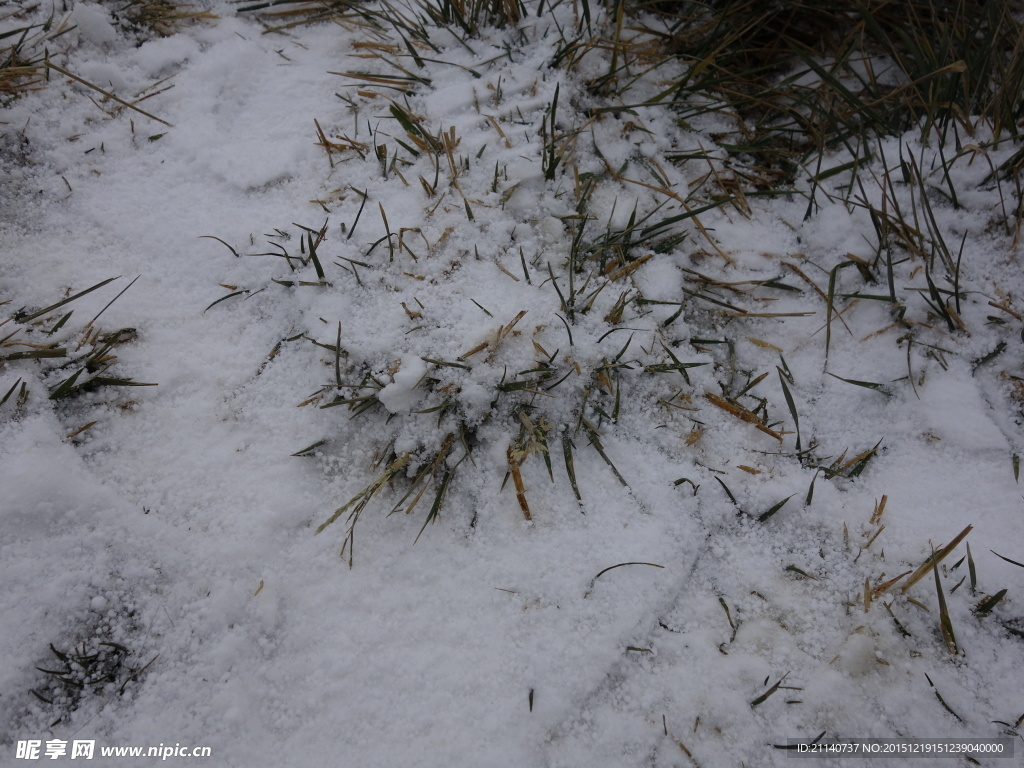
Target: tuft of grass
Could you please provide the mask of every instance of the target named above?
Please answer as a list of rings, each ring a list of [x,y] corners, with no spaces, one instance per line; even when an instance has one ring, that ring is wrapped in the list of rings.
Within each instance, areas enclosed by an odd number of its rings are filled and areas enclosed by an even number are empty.
[[[563,242],[533,256],[510,243],[449,251],[446,230],[436,243],[426,242],[426,228],[406,227],[377,199],[384,234],[357,259],[332,252],[324,232],[300,227],[300,254],[289,253],[274,235],[267,252],[287,275],[270,278],[283,287],[320,286],[366,274],[401,285],[413,263],[443,252],[456,269],[462,259],[490,260],[518,289],[533,288],[555,305],[568,347],[528,336],[522,314],[486,333],[467,327],[459,358],[426,345],[415,352],[430,368],[414,388],[427,402],[416,413],[384,414],[379,394],[390,382],[389,361],[302,335],[329,353],[335,377],[302,403],[345,408],[351,418],[377,419],[388,442],[402,430],[418,444],[407,456],[387,447],[369,484],[323,525],[347,515],[346,547],[365,504],[393,485],[415,497],[434,495],[428,520],[436,519],[458,466],[484,437],[480,418],[461,398],[462,384],[518,350],[534,356],[524,370],[495,368],[486,420],[501,425],[501,470],[523,517],[532,518],[526,463],[540,458],[554,480],[550,446],[559,443],[570,488],[583,510],[576,461],[595,453],[624,487],[609,439],[634,400],[649,396],[691,432],[708,428],[694,412],[719,410],[780,442],[794,433],[795,452],[787,455],[812,474],[804,503],[811,504],[816,477],[855,479],[879,456],[881,442],[824,458],[798,411],[798,386],[783,357],[773,395],[762,363],[747,365],[735,340],[783,353],[763,326],[824,313],[819,340],[830,368],[865,306],[884,308],[901,345],[906,344],[907,375],[898,379],[849,371],[844,383],[894,397],[905,380],[915,392],[922,381],[922,355],[945,367],[950,345],[967,331],[967,236],[951,239],[941,208],[961,208],[969,197],[958,187],[959,167],[982,157],[999,186],[1010,177],[992,160],[999,141],[1019,140],[1024,66],[1019,22],[1001,3],[849,0],[823,5],[794,0],[762,5],[745,0],[685,4],[646,0],[602,6],[584,1],[568,25],[559,5],[537,4],[535,22],[518,0],[420,0],[369,6],[345,0],[272,0],[239,9],[260,14],[270,32],[325,19],[367,33],[353,48],[367,66],[338,71],[357,138],[314,119],[316,137],[334,171],[346,163],[371,164],[382,179],[424,199],[424,218],[457,212],[468,232],[477,231],[486,209],[526,190],[495,151],[513,150],[535,164],[535,179],[568,204]],[[724,250],[702,218],[755,217],[760,198],[805,197],[808,219],[830,202],[867,215],[870,258],[849,253],[820,263],[802,253],[784,256],[777,275],[750,275]],[[540,36],[555,40],[555,52],[532,91],[537,99],[531,114],[511,103],[499,76],[485,104],[474,88],[474,103],[488,134],[484,146],[464,147],[454,127],[434,121],[423,98],[452,66],[478,80]],[[623,120],[622,135],[638,146],[654,132],[644,117],[655,112],[685,130],[698,118],[714,119],[713,145],[675,149],[656,157],[640,151],[613,159],[602,152],[603,121]],[[634,332],[591,358],[579,336],[598,324],[599,345],[635,318],[668,308],[650,342]],[[650,298],[640,277],[662,257],[679,268],[683,286],[676,296]],[[491,25],[516,29],[500,59],[480,60],[480,44]],[[341,233],[352,239],[370,195],[353,188]],[[428,339],[435,321],[409,304],[410,340]],[[372,101],[381,120],[359,142],[360,114]],[[973,367],[983,376],[1011,345],[999,343]],[[450,44],[470,52],[472,65],[444,60]],[[1003,202],[1001,228],[1009,234],[1020,216]],[[599,204],[636,193],[620,216]],[[767,522],[792,495],[757,516]],[[509,319],[471,299],[486,316]],[[683,325],[694,332],[687,339],[672,336]]]
[[[86,639],[49,643],[47,656],[35,668],[43,677],[29,691],[36,709],[49,719],[51,728],[63,722],[80,709],[106,706],[142,682],[146,673],[158,658],[158,653],[146,659],[137,648],[131,648],[126,644],[125,632],[134,633],[138,629],[133,611],[125,612],[117,607],[119,630],[108,624],[110,613],[96,626],[84,627]]]
[[[349,555],[349,566],[352,567],[354,554],[354,531],[360,515],[367,505],[399,471],[405,468],[412,457],[407,453],[394,459],[383,472],[345,504],[338,508],[329,519],[324,522],[316,529],[315,533],[319,534],[344,514],[351,510],[347,519],[348,529],[341,553],[343,558],[347,548]]]
[[[179,31],[183,26],[205,20],[213,20],[219,18],[215,13],[198,8],[193,4],[168,0],[130,0],[116,9],[114,17],[130,28],[142,28],[163,36],[170,36]]]
[[[48,15],[35,4],[0,15],[0,106],[25,93],[45,88],[55,73],[79,83],[103,95],[104,99],[168,126],[167,122],[59,65],[51,57],[61,38],[75,28],[66,7],[64,16],[57,16],[57,6],[51,6]],[[139,43],[155,34],[166,36],[174,34],[184,25],[198,21],[216,19],[216,15],[186,3],[177,3],[170,0],[130,0],[111,11],[113,19],[122,31],[138,38]],[[164,134],[149,137],[153,142]]]
[[[109,334],[90,334],[92,348],[87,355],[75,361],[74,366],[78,368],[66,378],[59,382],[51,391],[49,399],[60,400],[103,387],[124,387],[157,386],[156,383],[137,382],[131,379],[106,375],[118,357],[110,352],[116,344],[123,343],[134,338],[134,329],[121,329]]]
[[[477,35],[483,26],[493,26],[497,27],[514,26],[526,16],[526,9],[520,0],[434,0],[434,2],[425,2],[420,5],[431,20],[439,26],[457,25],[467,36]]]
[[[846,0],[825,4],[788,0],[765,5],[742,0],[725,0],[711,4],[674,5],[662,25],[648,25],[647,30],[662,40],[685,70],[675,85],[663,90],[653,102],[673,106],[685,120],[707,112],[731,112],[740,118],[733,143],[722,142],[732,153],[751,155],[765,171],[777,174],[784,183],[792,183],[802,167],[815,167],[815,186],[839,170],[821,170],[822,150],[828,146],[849,145],[858,159],[846,168],[856,170],[858,163],[872,156],[865,139],[872,135],[896,136],[917,128],[923,136],[959,131],[973,136],[983,123],[992,126],[995,135],[1019,136],[1024,78],[1024,47],[1021,43],[1022,22],[1008,3],[986,3],[979,0],[885,2],[881,0]],[[653,2],[639,4],[657,13],[665,5]]]
[[[14,98],[28,92],[45,88],[47,80],[46,60],[48,47],[74,28],[66,14],[62,19],[55,16],[56,9],[52,8],[48,17],[39,20],[28,10],[19,9],[4,15],[0,22],[9,22],[0,27],[0,100],[0,105],[8,103]]]
[[[0,366],[35,364],[44,379],[50,382],[49,400],[59,401],[105,387],[157,386],[155,383],[138,382],[120,375],[110,375],[117,360],[116,347],[135,340],[137,333],[134,328],[123,328],[110,332],[104,332],[94,324],[100,317],[136,280],[131,282],[117,294],[88,322],[72,332],[69,328],[74,309],[65,313],[60,311],[70,304],[120,278],[109,278],[40,309],[21,308],[0,325],[12,323],[13,329],[0,338]],[[27,382],[20,379],[21,389],[16,406],[22,407],[28,399]],[[13,386],[0,401],[0,407],[11,398],[15,391]],[[55,341],[50,337],[60,331],[64,341]]]
[[[583,495],[575,471],[579,433],[624,488],[629,486],[604,444],[605,424],[614,425],[621,414],[624,388],[649,378],[648,387],[661,388],[655,381],[668,374],[677,374],[689,385],[689,370],[709,364],[705,362],[686,362],[665,343],[644,352],[649,359],[629,362],[630,340],[614,354],[583,362],[546,349],[521,329],[527,313],[524,309],[481,339],[475,326],[466,330],[476,337],[455,361],[446,360],[426,348],[420,356],[431,368],[417,385],[433,402],[411,414],[389,415],[384,421],[408,425],[427,413],[436,420],[437,432],[421,434],[419,449],[408,454],[391,454],[386,469],[320,526],[319,532],[344,516],[347,523],[343,553],[347,553],[351,565],[354,529],[368,503],[394,482],[405,482],[402,473],[411,478],[409,493],[419,499],[428,486],[435,488],[435,500],[427,519],[436,520],[449,486],[457,480],[456,466],[469,456],[469,446],[481,440],[479,419],[460,402],[459,391],[468,373],[478,367],[502,375],[495,379],[489,421],[504,420],[511,438],[506,451],[507,480],[511,478],[520,512],[528,519],[532,518],[522,466],[533,456],[541,457],[552,481],[555,475],[548,442],[554,439],[561,443],[566,473],[574,496],[581,503]],[[640,228],[615,245],[614,262],[609,256],[612,239],[591,243],[585,239],[585,221],[570,231],[571,247],[564,275],[567,291],[563,293],[551,263],[547,264],[550,281],[535,284],[525,252],[519,254],[525,285],[555,296],[568,319],[561,318],[572,346],[572,328],[591,308],[604,286],[629,279],[651,256],[634,257],[634,251],[664,236],[665,226],[646,236]],[[404,249],[414,256],[402,239],[403,228],[397,234],[386,210],[378,205],[386,236],[369,245],[364,261],[343,257],[352,267],[330,259],[326,242],[327,222],[318,229],[300,226],[300,255],[289,254],[280,243],[283,229],[270,236],[270,250],[252,256],[271,256],[298,279],[301,271],[315,272],[316,281],[271,278],[272,282],[288,287],[329,284],[331,263],[353,274],[356,263],[365,269],[403,271],[398,254]],[[381,411],[379,394],[392,374],[382,360],[362,360],[344,348],[340,334],[332,345],[303,334],[305,339],[330,353],[335,380],[304,400],[303,405],[322,401],[320,408],[346,407],[352,417],[368,417]],[[528,350],[535,358],[535,366],[516,372],[494,367],[497,359],[513,353],[514,348]],[[456,142],[453,131],[441,135],[452,185],[463,164],[451,157]],[[411,113],[402,112],[408,136],[420,138],[429,134],[424,128],[413,126]],[[223,284],[232,291],[209,306],[253,290]],[[617,303],[617,323],[628,305],[629,289]],[[236,258],[242,255],[226,240],[211,235]],[[762,417],[735,405],[736,411],[760,424]],[[407,316],[423,323],[423,314],[404,305]],[[387,256],[374,252],[386,239],[389,243]],[[629,225],[642,224],[646,217],[635,216]],[[433,162],[425,151],[420,162]],[[491,312],[474,301],[487,315]],[[455,451],[460,442],[465,450]]]
[[[52,643],[48,646],[53,657],[46,667],[39,666],[35,667],[47,677],[46,682],[29,691],[37,700],[53,708],[60,716],[51,726],[55,725],[79,707],[85,696],[103,696],[113,692],[123,696],[130,684],[138,680],[160,655],[155,656],[142,666],[132,664],[129,658],[133,652],[118,642],[92,640],[81,643],[67,651],[61,651]]]

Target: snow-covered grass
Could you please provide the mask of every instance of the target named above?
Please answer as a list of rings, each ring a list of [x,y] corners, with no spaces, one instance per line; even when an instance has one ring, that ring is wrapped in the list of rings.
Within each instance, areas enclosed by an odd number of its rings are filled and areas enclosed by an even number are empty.
[[[159,3],[10,5],[0,138],[5,185],[0,283],[0,570],[4,579],[0,713],[8,756],[23,739],[211,746],[213,765],[783,765],[790,738],[1014,736],[1019,750],[1023,521],[1018,473],[1024,446],[1024,309],[1020,271],[1021,20],[1004,4],[857,7],[738,3],[622,5],[474,2],[228,4],[214,0],[192,8]]]

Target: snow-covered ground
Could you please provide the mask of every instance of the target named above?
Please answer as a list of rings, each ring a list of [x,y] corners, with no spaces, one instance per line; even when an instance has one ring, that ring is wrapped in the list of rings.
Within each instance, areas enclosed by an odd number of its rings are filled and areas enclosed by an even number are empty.
[[[888,293],[883,270],[867,285],[855,262],[874,262],[877,235],[864,208],[841,203],[847,173],[830,178],[807,219],[808,197],[750,198],[750,217],[728,204],[659,228],[658,236],[686,236],[630,270],[626,261],[570,275],[573,238],[589,217],[579,243],[629,228],[631,212],[655,222],[685,214],[688,193],[706,189],[709,163],[665,157],[714,147],[726,118],[707,115],[684,125],[666,108],[586,113],[603,103],[583,86],[601,68],[603,51],[588,53],[573,70],[550,66],[570,7],[462,42],[437,30],[419,68],[394,34],[329,23],[270,34],[230,4],[214,0],[218,17],[139,43],[113,27],[109,5],[67,3],[75,29],[53,43],[54,62],[172,125],[161,124],[51,70],[49,86],[12,101],[0,114],[0,765],[14,759],[17,741],[94,739],[98,745],[209,745],[214,766],[783,766],[788,739],[992,737],[1013,733],[1024,706],[1020,601],[1024,572],[1024,498],[1015,477],[1015,455],[1024,454],[1021,255],[1013,240],[1013,181],[988,181],[990,165],[978,150],[951,163],[961,207],[932,200],[936,224],[957,258],[962,328],[949,329],[924,300],[929,296],[922,261],[898,252],[893,287],[905,303],[902,324],[888,304],[863,296]],[[913,136],[879,142],[864,201],[880,206],[885,173],[913,154],[929,189],[945,187],[936,147]],[[95,336],[134,328],[120,336],[103,375],[158,386],[128,387],[113,383],[51,399],[97,346]],[[52,653],[104,652],[114,680],[77,693],[39,669],[74,672]],[[974,526],[937,569],[956,645],[943,639],[935,574],[881,588]],[[348,540],[350,507],[315,537],[330,515],[393,466],[396,481],[370,500]],[[389,515],[419,469],[433,470],[412,513]],[[556,99],[555,145],[564,158],[546,174],[542,128]],[[360,415],[333,400],[376,396],[380,403]],[[637,102],[663,89],[655,72],[636,85]],[[33,319],[40,310],[108,278],[118,279]],[[976,136],[995,166],[1014,153]],[[66,358],[8,358],[54,344]],[[649,244],[618,250],[632,264],[652,253]],[[975,609],[989,595],[1009,590],[988,615]],[[419,123],[421,147],[391,109]],[[580,502],[566,471],[564,436],[571,452]],[[422,81],[397,80],[391,57]],[[520,468],[529,521],[509,465]],[[910,207],[914,184],[892,187]]]

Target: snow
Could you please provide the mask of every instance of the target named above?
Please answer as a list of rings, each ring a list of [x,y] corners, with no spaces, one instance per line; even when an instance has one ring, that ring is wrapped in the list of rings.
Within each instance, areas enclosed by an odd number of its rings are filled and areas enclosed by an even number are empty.
[[[392,382],[383,387],[377,396],[380,402],[388,412],[393,414],[408,413],[422,399],[422,393],[416,392],[416,388],[427,373],[427,364],[417,356],[404,355],[400,361]]]
[[[104,7],[93,3],[79,3],[73,9],[71,20],[81,38],[97,46],[113,44],[117,38],[117,33],[111,22],[110,15]]]
[[[158,124],[59,77],[0,112],[0,158],[5,179],[0,297],[9,312],[43,307],[114,276],[119,279],[47,316],[42,326],[11,319],[0,332],[75,349],[90,318],[105,332],[134,327],[137,339],[117,346],[113,374],[157,387],[104,387],[60,401],[47,397],[70,372],[51,360],[9,360],[0,367],[0,453],[1,764],[23,739],[96,739],[99,745],[207,744],[215,766],[526,766],[683,765],[719,766],[788,764],[778,745],[797,737],[999,737],[1024,711],[1020,688],[1021,638],[1012,634],[1024,573],[992,553],[1024,561],[1024,509],[1011,458],[1022,453],[1019,317],[992,307],[1023,295],[1013,237],[988,223],[999,201],[976,167],[960,160],[966,210],[937,209],[950,244],[969,234],[963,260],[967,333],[947,333],[915,292],[925,278],[904,263],[897,275],[921,340],[908,350],[887,306],[865,299],[833,320],[826,364],[826,305],[791,267],[827,291],[830,269],[850,258],[874,259],[869,216],[818,194],[819,211],[805,222],[806,198],[758,200],[749,219],[726,206],[700,216],[715,248],[689,218],[677,225],[687,238],[603,290],[570,321],[551,281],[564,293],[576,205],[572,172],[545,179],[536,132],[558,86],[561,130],[583,124],[584,78],[604,70],[596,51],[572,74],[548,67],[555,35],[546,19],[524,20],[515,57],[504,54],[513,33],[490,29],[468,47],[449,39],[437,57],[480,72],[428,62],[433,87],[393,100],[434,132],[455,128],[458,189],[442,152],[436,190],[430,156],[410,157],[386,100],[336,72],[394,72],[364,55],[365,30],[324,24],[271,35],[228,2],[210,1],[219,18],[134,46],[103,4],[73,3],[78,42],[61,48],[60,65],[126,97],[171,77],[138,106],[173,125]],[[707,172],[662,157],[677,147],[714,146],[715,116],[685,131],[656,109],[598,119],[572,150],[580,173],[615,169],[657,162],[679,191]],[[412,513],[394,512],[418,466],[413,463],[359,515],[350,570],[346,514],[317,536],[313,530],[384,471],[388,446],[424,462],[453,433],[443,472],[465,453],[456,418],[474,433],[434,523],[423,525],[437,491],[432,484]],[[39,701],[53,654],[86,642],[121,643],[143,674],[67,706]],[[520,467],[533,520],[525,520],[507,469],[521,431],[516,392],[495,393],[544,360],[555,360],[565,383],[535,398],[547,425],[554,482],[539,454]],[[951,656],[940,635],[933,575],[864,604],[863,590],[912,569],[967,526],[980,590],[951,589],[967,571],[962,543],[939,569],[961,653]],[[679,202],[622,180],[605,179],[591,198],[588,237],[628,226],[631,212],[679,215]],[[682,296],[697,273],[725,282],[779,279],[802,290],[762,304],[715,285],[711,294],[754,311],[813,316],[712,318],[715,306]],[[781,443],[703,396],[768,371],[758,389]],[[621,484],[575,420],[584,397],[609,413],[616,401],[592,374],[620,354],[621,412],[600,419],[600,446],[629,486]],[[788,366],[804,449],[815,443],[824,467],[880,446],[858,478],[833,477],[794,458],[795,431],[777,367]],[[381,406],[361,416],[334,406],[336,365],[357,382],[365,374]],[[323,286],[305,252],[326,220]],[[566,476],[560,434],[572,434],[579,503]],[[605,320],[625,293],[674,304],[626,305],[620,324]],[[643,366],[672,364],[670,354],[701,367],[652,375]],[[971,608],[1003,587],[1008,595],[987,618]],[[325,152],[313,120],[335,141],[369,147]],[[838,272],[838,293],[862,289],[854,268]],[[409,160],[383,171],[373,145]],[[899,146],[889,141],[876,173],[895,164]],[[67,308],[75,312],[61,331],[44,334]],[[1006,142],[992,150],[997,164],[1015,150]],[[751,705],[783,676],[788,687]],[[882,384],[883,393],[826,375]],[[1001,356],[980,361],[1006,338]]]

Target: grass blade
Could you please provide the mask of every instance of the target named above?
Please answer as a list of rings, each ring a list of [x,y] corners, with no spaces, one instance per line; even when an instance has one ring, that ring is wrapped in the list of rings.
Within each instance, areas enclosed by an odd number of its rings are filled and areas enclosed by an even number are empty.
[[[1021,563],[1003,556],[996,553],[992,550],[989,550],[994,554],[1001,559],[1016,566],[1024,568],[1024,563]]]
[[[785,376],[780,368],[777,368],[780,382],[786,402],[794,421],[794,426],[796,434],[796,451],[798,454],[802,451],[799,421],[797,410]]]
[[[1005,596],[1008,590],[1004,588],[994,595],[987,598],[980,602],[974,611],[979,617],[987,615]]]
[[[787,502],[796,494],[792,494],[773,506],[767,511],[758,517],[758,521],[762,523],[766,521],[784,507]]]
[[[119,278],[119,276],[104,280],[97,284],[74,295],[33,313],[25,315],[19,312],[14,315],[15,322],[25,323],[29,322],[92,292]]]
[[[939,607],[940,625],[941,632],[947,648],[952,655],[957,655],[959,651],[956,640],[944,595],[940,581],[935,552],[933,549],[931,563],[937,594]]]
[[[563,452],[567,474],[574,494],[578,502],[583,503],[578,486],[574,469],[574,462],[572,450],[573,446],[571,439],[567,431],[562,434],[562,440]]]
[[[588,590],[584,596],[586,598],[591,592],[598,578],[599,578],[604,574],[611,570],[625,566],[641,565],[663,569],[664,566],[657,564],[646,562],[626,562],[607,567],[594,576],[591,581]]]
[[[901,589],[901,593],[904,594],[918,582],[928,571],[931,568],[933,560],[936,565],[942,561],[973,529],[973,525],[967,525],[951,542],[941,549],[934,553],[918,568],[907,582]],[[1024,566],[1018,563],[1013,563],[1022,567]]]

